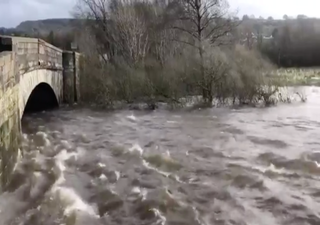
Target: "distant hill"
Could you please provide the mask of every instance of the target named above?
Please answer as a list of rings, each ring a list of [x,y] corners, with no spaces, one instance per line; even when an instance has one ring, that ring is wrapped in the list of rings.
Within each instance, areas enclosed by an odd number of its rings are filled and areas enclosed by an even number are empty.
[[[25,21],[19,24],[16,28],[16,30],[23,32],[29,33],[30,32],[36,32],[38,31],[42,33],[49,33],[50,31],[59,32],[68,31],[73,28],[80,24],[80,20],[74,19],[68,19],[62,18],[60,19],[51,19],[32,21]]]
[[[60,18],[58,19],[50,19],[30,21],[25,21],[21,23],[15,28],[0,28],[0,34],[13,35],[25,35],[29,36],[42,35],[48,35],[52,31],[57,34],[58,33],[65,33],[72,30],[77,27],[81,24],[81,20],[77,19],[67,18]],[[242,22],[238,28],[238,31],[241,33],[254,32],[255,33],[259,31],[262,35],[267,36],[271,35],[275,28],[279,28],[284,26],[286,24],[293,24],[298,25],[303,22],[313,26],[318,30],[320,26],[320,19],[311,18],[299,19],[278,20],[258,18],[249,18],[243,19]]]
[[[0,27],[0,34],[7,35],[9,35],[16,32],[16,29],[14,28],[8,28]]]
[[[60,18],[62,19],[51,19],[41,20],[29,21],[25,21],[21,23],[15,28],[0,28],[0,34],[9,35],[32,35],[39,34],[44,35],[48,34],[52,31],[56,33],[62,33],[67,32],[78,26],[81,22],[80,20],[76,19]]]

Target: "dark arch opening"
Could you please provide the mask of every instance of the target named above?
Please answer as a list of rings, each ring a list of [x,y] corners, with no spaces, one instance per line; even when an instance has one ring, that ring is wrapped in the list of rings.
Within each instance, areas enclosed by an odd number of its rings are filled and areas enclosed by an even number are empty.
[[[53,109],[57,107],[58,107],[58,102],[54,92],[50,85],[46,83],[40,83],[34,88],[29,97],[26,105],[24,110],[24,114],[37,112],[47,110]]]

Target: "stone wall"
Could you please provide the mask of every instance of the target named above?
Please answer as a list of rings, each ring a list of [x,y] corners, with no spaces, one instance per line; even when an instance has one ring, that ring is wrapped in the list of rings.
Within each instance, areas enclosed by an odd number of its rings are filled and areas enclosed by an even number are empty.
[[[18,101],[19,96],[18,87],[15,74],[14,73],[14,54],[11,52],[2,52],[0,55],[0,119],[0,176],[1,184],[0,188],[7,184],[9,179],[9,175],[11,174],[16,161],[17,154],[19,146],[18,138],[20,133],[20,123]]]
[[[20,145],[20,141],[19,141],[21,129],[20,126],[20,122],[19,113],[17,109],[12,114],[10,118],[3,123],[0,127],[0,167],[0,180],[1,178],[0,188],[1,192],[10,181],[10,176],[14,169],[15,163],[16,165]]]
[[[63,97],[64,102],[68,103],[72,103],[76,102],[80,100],[80,81],[79,72],[80,54],[74,52],[66,51],[64,52],[63,53],[63,66],[64,70],[63,75],[63,91],[64,99]]]
[[[80,59],[81,55],[80,54],[75,52],[74,54],[75,60],[74,72],[75,76],[75,82],[76,88],[75,86],[76,97],[75,101],[79,102],[81,100],[80,85],[80,64],[81,60]]]
[[[14,60],[12,52],[2,52],[4,53],[0,53],[0,116],[0,124],[7,120],[11,113],[7,110],[12,107],[11,104],[14,104],[11,99],[7,96],[11,96],[12,92],[13,92],[13,88],[16,84],[16,83],[13,71],[14,67]],[[9,103],[8,100],[10,100],[11,101]]]

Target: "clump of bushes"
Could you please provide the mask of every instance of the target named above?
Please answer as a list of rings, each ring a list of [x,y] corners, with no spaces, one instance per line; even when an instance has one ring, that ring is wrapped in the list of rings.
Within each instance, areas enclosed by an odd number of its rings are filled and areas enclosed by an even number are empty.
[[[115,63],[106,63],[101,61],[97,58],[85,56],[82,59],[81,84],[82,100],[109,107],[116,107],[121,101],[125,105],[129,104],[146,103],[151,109],[156,103],[163,102],[176,106],[185,106],[191,98],[193,103],[207,106],[216,105],[254,105],[263,102],[267,105],[275,104],[274,97],[280,85],[272,76],[268,76],[274,67],[269,63],[257,52],[250,51],[242,46],[235,46],[235,48],[226,50],[216,47],[208,48],[204,57],[204,62],[203,66],[205,73],[204,82],[202,82],[201,75],[199,68],[199,59],[190,48],[188,54],[177,56],[164,65],[161,65],[158,61],[150,59],[142,64],[138,64],[131,66],[120,60]],[[202,97],[204,87],[208,91],[207,100]]]

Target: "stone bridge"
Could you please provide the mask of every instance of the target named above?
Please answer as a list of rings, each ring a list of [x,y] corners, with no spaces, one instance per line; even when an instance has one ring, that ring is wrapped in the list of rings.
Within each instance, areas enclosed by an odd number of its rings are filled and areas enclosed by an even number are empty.
[[[74,52],[64,51],[40,39],[4,36],[0,36],[0,179],[1,189],[3,190],[10,180],[10,175],[14,169],[19,153],[19,140],[21,129],[21,118],[26,111],[43,109],[56,106],[63,102],[72,103],[79,100],[79,77],[78,73],[79,63],[79,54]]]

